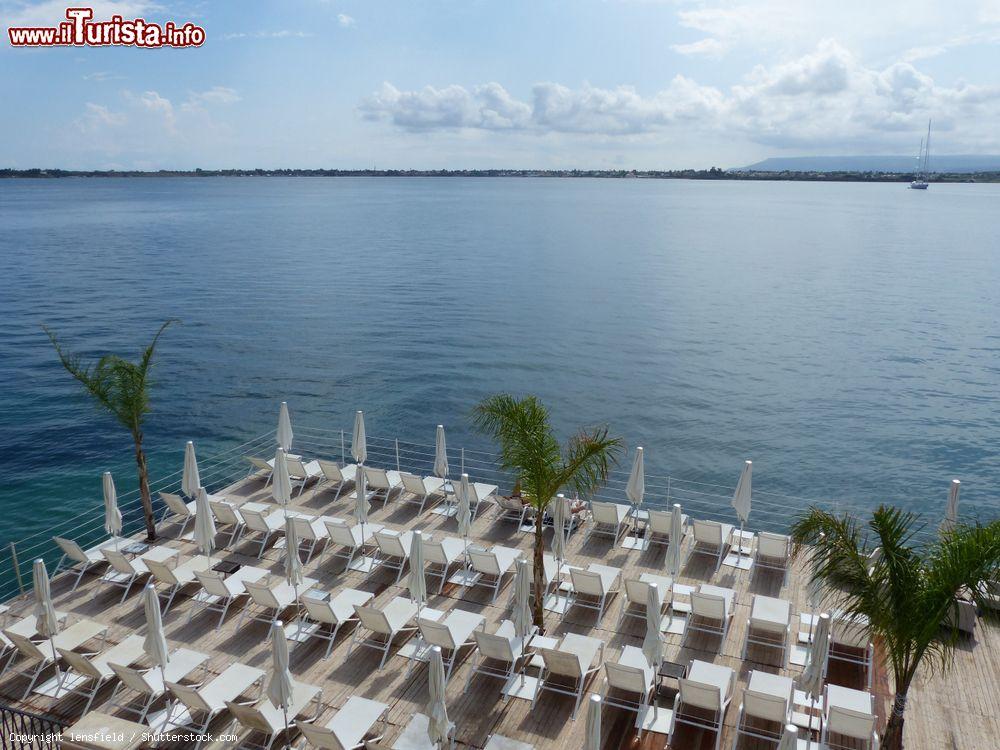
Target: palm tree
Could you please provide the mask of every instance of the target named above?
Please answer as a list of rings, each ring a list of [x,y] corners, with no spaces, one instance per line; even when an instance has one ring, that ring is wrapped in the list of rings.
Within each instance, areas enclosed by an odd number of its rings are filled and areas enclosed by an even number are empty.
[[[534,623],[540,631],[544,630],[542,593],[545,587],[543,575],[543,510],[562,488],[571,486],[583,495],[593,492],[605,482],[611,465],[616,462],[622,446],[620,438],[609,437],[607,427],[580,431],[563,448],[553,434],[547,410],[534,395],[518,399],[508,394],[499,394],[483,400],[474,410],[473,421],[480,430],[490,435],[499,443],[502,467],[516,474],[524,498],[535,508],[535,538],[533,558],[534,590]]]
[[[883,750],[902,750],[904,715],[909,687],[925,656],[941,669],[948,669],[958,637],[958,605],[955,598],[964,593],[981,604],[985,588],[1000,579],[1000,520],[987,525],[959,526],[921,545],[915,539],[922,526],[915,514],[883,504],[865,524],[850,515],[836,516],[814,507],[793,525],[792,532],[797,554],[810,544],[815,578],[823,582],[831,603],[835,603],[846,615],[867,618],[871,638],[880,645],[894,677],[895,700],[882,739]]]
[[[147,462],[143,447],[143,427],[145,416],[150,410],[149,401],[150,371],[157,342],[164,331],[175,320],[167,320],[160,328],[137,362],[130,361],[116,355],[104,355],[93,365],[85,365],[79,355],[66,353],[53,331],[43,326],[53,345],[63,366],[74,378],[80,382],[99,407],[107,411],[129,430],[133,439],[139,486],[148,540],[155,540],[155,524],[149,486]]]

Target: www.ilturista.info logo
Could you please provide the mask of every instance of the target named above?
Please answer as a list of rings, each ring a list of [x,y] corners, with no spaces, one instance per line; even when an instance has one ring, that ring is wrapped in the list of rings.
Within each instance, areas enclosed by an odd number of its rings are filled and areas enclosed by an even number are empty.
[[[70,46],[130,46],[151,48],[170,47],[197,47],[204,43],[206,36],[205,29],[190,22],[180,25],[170,22],[162,24],[148,22],[140,18],[128,20],[119,15],[113,15],[109,21],[94,22],[93,8],[73,7],[66,10],[67,21],[51,27],[8,27],[8,34],[11,45],[17,47]]]

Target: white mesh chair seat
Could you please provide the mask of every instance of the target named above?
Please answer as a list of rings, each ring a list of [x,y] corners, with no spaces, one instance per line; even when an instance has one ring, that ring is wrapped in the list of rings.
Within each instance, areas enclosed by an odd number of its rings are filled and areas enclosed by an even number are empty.
[[[538,649],[544,665],[539,676],[538,685],[532,701],[533,709],[543,691],[548,691],[575,697],[575,703],[571,718],[575,720],[588,678],[600,669],[604,660],[604,642],[599,639],[567,632],[556,649]]]
[[[27,699],[41,673],[53,663],[53,648],[75,651],[91,640],[100,639],[102,649],[107,633],[107,626],[91,620],[81,620],[62,630],[51,639],[33,640],[30,635],[25,635],[21,628],[13,627],[5,629],[3,634],[16,650],[7,663],[5,670],[9,668],[15,655],[20,655],[22,661],[17,672],[29,677],[29,683],[22,696],[22,700]],[[30,625],[34,628],[34,618],[25,618],[30,620]]]
[[[476,547],[469,547],[468,552],[470,569],[477,575],[467,580],[466,589],[476,586],[484,586],[492,590],[491,602],[495,600],[506,575],[513,573],[514,562],[524,553],[518,549],[496,545],[487,550]]]
[[[114,548],[118,545],[126,542],[124,538],[113,537],[95,546],[85,550],[75,541],[57,536],[52,538],[60,548],[63,554],[54,572],[53,577],[63,570],[68,570],[79,566],[71,591],[75,591],[85,573],[93,568],[105,566],[107,562],[101,550],[106,547]]]
[[[598,611],[598,620],[604,613],[608,597],[617,591],[621,568],[590,563],[586,569],[571,568],[570,572],[573,590],[571,594],[570,602],[563,612],[563,620],[573,607],[581,607]]]
[[[694,632],[702,632],[720,637],[720,648],[728,633],[730,622],[734,612],[735,590],[703,584],[691,595],[691,612],[685,630],[684,638],[685,642],[690,634]]]
[[[305,546],[307,550],[305,564],[310,561],[318,545],[326,542],[329,538],[329,533],[326,524],[326,520],[333,520],[332,517],[319,516],[297,512],[291,512],[287,514],[298,535],[300,551]]]
[[[749,646],[756,645],[779,648],[782,667],[784,662],[791,622],[791,602],[781,599],[757,594],[753,597],[750,616],[749,617],[742,655],[745,660]]]
[[[316,493],[321,486],[327,484],[331,484],[336,486],[336,493],[334,499],[334,503],[338,500],[343,488],[347,485],[355,482],[357,467],[353,464],[348,464],[342,467],[332,461],[322,459],[318,459],[317,462],[321,471],[321,475],[317,482]]]
[[[722,728],[727,707],[732,699],[736,683],[736,672],[731,668],[694,659],[690,664],[687,677],[679,680],[680,689],[675,697],[673,713],[668,738],[668,746],[674,747],[673,739],[677,723],[684,724],[712,732],[716,734],[715,750],[719,748],[721,742]]]
[[[402,484],[403,493],[410,496],[404,502],[418,505],[421,513],[425,509],[427,501],[433,498],[444,499],[444,479],[432,476],[423,477],[407,472],[400,472],[399,476]]]
[[[227,708],[227,702],[234,701],[253,687],[261,687],[266,673],[262,670],[242,664],[236,663],[230,665],[217,677],[199,686],[189,686],[168,680],[166,686],[175,699],[170,705],[163,723],[156,731],[167,732],[177,729],[189,729],[202,736],[195,745],[195,750],[199,750],[204,743],[207,730],[212,720]]]
[[[140,670],[128,665],[108,660],[108,665],[115,674],[119,681],[108,703],[122,711],[138,715],[140,723],[144,722],[147,714],[156,701],[166,693],[165,681],[178,682],[188,677],[197,669],[207,667],[209,659],[208,655],[185,648],[178,648],[169,654],[169,662],[164,670],[154,666]],[[137,694],[141,701],[140,706],[136,708],[131,706],[131,700],[121,700],[119,696],[130,691]]]
[[[196,612],[204,610],[221,612],[218,625],[221,626],[230,607],[239,599],[249,596],[245,588],[245,582],[256,582],[268,576],[268,571],[251,566],[242,566],[234,573],[225,578],[222,574],[210,570],[204,571],[195,571],[195,577],[202,586],[202,590],[196,593],[192,598],[187,622],[190,622]]]
[[[379,741],[384,733],[388,705],[383,703],[356,696],[350,696],[346,702],[323,727],[307,722],[296,722],[297,727],[305,739],[307,745],[322,750],[358,750]],[[381,731],[375,736],[370,736],[375,726],[380,722],[382,726]]]
[[[176,555],[178,551],[162,546],[152,548],[142,556],[131,560],[119,551],[103,547],[101,551],[110,566],[101,579],[106,585],[117,586],[124,589],[120,602],[124,602],[133,584],[151,574],[145,563],[146,559],[162,561]]]
[[[250,597],[250,601],[242,612],[237,628],[241,626],[248,615],[253,621],[265,622],[270,625],[277,621],[281,613],[286,609],[297,603],[297,593],[301,594],[314,586],[319,582],[315,579],[305,577],[299,586],[294,587],[284,579],[270,583],[253,582],[244,580],[243,584]]]
[[[155,584],[160,584],[165,587],[165,591],[160,594],[167,597],[163,610],[163,615],[168,611],[175,597],[182,589],[190,584],[198,583],[195,573],[209,571],[213,563],[212,558],[202,555],[197,555],[173,567],[165,563],[149,559],[145,564]]]
[[[606,672],[604,705],[637,712],[649,704],[654,694],[657,676],[656,671],[648,662],[641,648],[626,644],[617,662],[605,662],[604,667]]]
[[[177,494],[165,492],[159,492],[159,495],[165,506],[160,522],[162,523],[169,517],[181,522],[181,526],[178,533],[178,537],[182,536],[188,525],[195,517],[195,501],[185,502],[181,496]]]
[[[323,472],[318,461],[314,460],[305,463],[300,457],[286,456],[286,463],[290,482],[294,492],[295,485],[298,485],[298,495],[300,497],[305,487],[309,482],[318,481],[323,476]]]
[[[695,519],[692,523],[693,538],[694,540],[688,556],[699,554],[715,557],[716,562],[714,570],[718,570],[730,545],[730,540],[734,527],[730,525],[713,521]]]
[[[747,688],[743,694],[737,721],[737,735],[776,743],[780,738],[785,724],[791,723],[794,701],[794,683],[791,678],[755,670],[750,675]]]
[[[514,676],[520,661],[529,654],[527,649],[536,630],[534,626],[525,639],[518,638],[514,625],[510,620],[503,620],[494,633],[488,633],[484,630],[475,630],[472,634],[478,653],[478,660],[473,663],[467,682],[467,688],[476,674],[501,678],[507,680]]]
[[[244,523],[244,531],[261,536],[259,551],[257,557],[261,558],[268,541],[274,536],[284,534],[285,520],[285,514],[280,508],[266,514],[259,510],[243,506],[238,509]]]
[[[449,679],[460,649],[475,645],[474,632],[485,628],[485,618],[477,613],[456,609],[451,611],[440,620],[417,617],[417,623],[422,643],[425,647],[428,655],[433,646],[441,647],[443,663],[445,668],[445,681]],[[418,659],[411,659],[408,671],[412,670]]]
[[[543,552],[543,570],[542,570],[544,586],[543,597],[548,591],[550,586],[558,585],[556,578],[559,573],[559,565],[554,556],[547,552]],[[528,577],[530,590],[534,593],[534,578],[533,555],[526,558],[526,572]],[[563,570],[569,570],[568,566],[563,565]]]
[[[324,523],[327,530],[328,540],[324,553],[346,561],[345,568],[349,568],[355,556],[360,550],[363,554],[365,546],[371,541],[375,533],[383,529],[382,524],[350,524],[342,519],[324,517]]]
[[[670,539],[672,520],[672,511],[663,510],[649,509],[646,527],[646,541],[650,544],[656,544],[665,546],[669,545]],[[689,518],[686,514],[682,514],[682,531],[687,528],[689,522]]]
[[[755,576],[759,570],[781,572],[783,586],[787,579],[788,566],[791,555],[791,540],[789,536],[763,531],[757,532],[751,576]]]
[[[471,519],[474,521],[477,516],[480,505],[490,500],[490,498],[495,497],[499,486],[485,483],[469,482],[469,502],[471,513]]]
[[[384,509],[392,493],[402,489],[402,482],[399,472],[371,467],[364,467],[365,475],[369,491],[376,495],[382,495]]]
[[[530,513],[533,517],[534,509],[531,505],[523,503],[519,497],[511,497],[496,495],[495,500],[499,511],[498,520],[516,521],[519,527],[525,525],[527,519]]]
[[[463,540],[449,536],[439,540],[432,537],[425,537],[423,541],[424,562],[428,567],[427,574],[432,577],[439,577],[438,594],[442,592],[452,565],[463,562],[464,548]]]
[[[357,645],[375,649],[382,654],[378,669],[382,669],[390,651],[393,641],[397,635],[406,632],[416,631],[417,627],[413,622],[418,610],[417,605],[407,598],[396,597],[380,609],[374,606],[353,606],[360,622],[353,632],[348,654],[348,658]],[[373,635],[369,638],[365,638],[361,631],[368,631]]]
[[[408,562],[413,535],[411,531],[399,531],[388,529],[382,529],[374,533],[374,538],[376,545],[376,552],[369,576],[381,567],[385,567],[397,572],[395,581],[398,583]]]
[[[302,622],[311,622],[315,625],[311,630],[310,636],[320,638],[328,642],[324,658],[328,658],[340,628],[345,624],[359,620],[354,607],[367,605],[375,596],[371,593],[348,588],[340,592],[330,600],[323,600],[308,596],[300,596],[300,602],[306,611]]]
[[[585,538],[585,542],[594,536],[605,536],[613,539],[613,546],[617,544],[627,529],[629,515],[627,506],[617,503],[595,501],[590,502],[591,519],[592,523]]]
[[[872,668],[874,649],[868,630],[868,619],[862,616],[849,616],[845,614],[836,614],[831,618],[830,629],[830,644],[828,654],[828,661],[838,661],[859,666],[865,671],[867,687],[871,688],[873,673]]]
[[[648,596],[648,586],[656,583],[661,603],[661,608],[664,613],[670,604],[673,582],[671,578],[643,572],[638,578],[628,578],[624,580],[624,597],[622,603],[622,608],[616,629],[620,629],[626,618],[633,618],[645,621]]]
[[[143,636],[132,634],[119,643],[97,654],[85,654],[61,647],[56,648],[68,668],[63,671],[57,691],[57,698],[67,694],[79,695],[87,699],[82,714],[88,712],[99,689],[109,681],[115,679],[115,674],[109,665],[110,661],[132,664],[144,656]]]
[[[238,724],[249,730],[263,734],[267,740],[265,747],[269,748],[278,735],[285,731],[285,713],[283,709],[274,706],[268,697],[264,696],[251,706],[228,700],[226,705]],[[286,709],[290,725],[294,718],[310,712],[312,721],[320,714],[322,688],[294,680],[292,680],[292,704]]]
[[[229,501],[209,499],[209,504],[217,529],[221,527],[228,527],[231,529],[229,541],[223,546],[226,547],[232,546],[238,539],[244,528],[244,522],[238,511],[238,505]]]
[[[256,474],[258,478],[265,478],[265,487],[269,484],[273,476],[273,459],[267,459],[255,456],[245,455],[244,459],[251,465],[248,473],[247,478]]]
[[[824,693],[824,716],[821,741],[829,747],[854,747],[850,744],[832,742],[831,735],[836,735],[840,739],[846,738],[865,742],[868,749],[873,750],[877,747],[876,720],[874,705],[874,697],[871,693],[847,688],[832,684],[827,684]]]

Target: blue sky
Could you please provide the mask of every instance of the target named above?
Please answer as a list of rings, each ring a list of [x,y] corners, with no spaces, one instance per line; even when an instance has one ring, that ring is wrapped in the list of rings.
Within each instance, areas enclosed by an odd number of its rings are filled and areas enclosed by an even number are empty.
[[[126,48],[12,49],[5,39],[0,49],[1,165],[85,168],[360,167],[436,168],[502,167],[656,168],[736,166],[774,155],[860,153],[914,153],[929,116],[934,118],[937,153],[1000,153],[1000,0],[935,1],[699,0],[301,0],[238,2],[117,1],[93,3],[97,14],[199,23],[208,39],[201,49],[153,50]],[[64,3],[0,0],[2,26],[47,24],[63,18]]]

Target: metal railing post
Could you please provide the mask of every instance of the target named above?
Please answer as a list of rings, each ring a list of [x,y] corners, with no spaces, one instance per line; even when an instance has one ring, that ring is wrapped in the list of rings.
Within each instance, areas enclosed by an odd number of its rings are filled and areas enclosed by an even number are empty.
[[[669,510],[672,506],[670,497],[671,483],[671,478],[669,474],[667,477],[667,488],[666,493],[667,507]]]
[[[345,438],[345,434],[342,428],[340,432],[340,436],[342,459],[342,464],[346,462]]]
[[[24,594],[24,588],[19,566],[19,564],[17,556],[15,543],[13,541],[9,543],[12,561],[17,583],[20,593]]]
[[[460,473],[464,474],[465,473],[464,459],[465,461],[465,450],[463,446],[461,449],[461,466]]]
[[[396,462],[397,472],[401,470],[400,467],[399,441],[397,437],[394,442],[395,442],[395,448]]]

